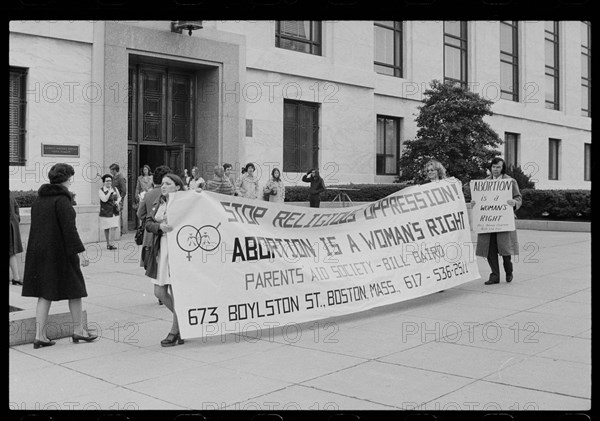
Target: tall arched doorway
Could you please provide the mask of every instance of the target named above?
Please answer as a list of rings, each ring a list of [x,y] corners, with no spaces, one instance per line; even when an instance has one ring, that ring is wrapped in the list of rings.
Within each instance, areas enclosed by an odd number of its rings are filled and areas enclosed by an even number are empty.
[[[135,228],[136,219],[133,204],[137,180],[142,166],[148,164],[153,171],[158,165],[168,165],[176,174],[183,175],[185,169],[190,171],[196,160],[196,109],[195,111],[197,76],[193,70],[175,67],[168,63],[151,63],[132,55],[130,59],[129,70],[128,137],[128,189],[129,229]]]

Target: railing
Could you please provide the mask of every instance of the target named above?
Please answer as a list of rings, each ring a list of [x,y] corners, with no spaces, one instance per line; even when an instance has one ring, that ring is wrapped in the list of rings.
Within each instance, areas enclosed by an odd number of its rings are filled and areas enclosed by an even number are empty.
[[[339,202],[341,205],[341,207],[345,207],[352,206],[352,201],[346,192],[351,191],[358,191],[361,189],[349,188],[340,188],[333,186],[328,186],[327,189],[329,190],[333,190],[338,191],[338,193],[331,202]]]

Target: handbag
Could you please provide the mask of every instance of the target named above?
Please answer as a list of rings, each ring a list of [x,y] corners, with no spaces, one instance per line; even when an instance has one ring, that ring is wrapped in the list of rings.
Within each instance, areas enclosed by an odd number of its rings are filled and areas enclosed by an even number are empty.
[[[110,200],[112,201],[113,211],[113,215],[119,215],[120,211],[120,206],[118,201],[114,200],[115,196],[115,193],[111,193]],[[114,191],[114,188],[113,189]]]
[[[135,243],[138,245],[142,245],[144,236],[145,228],[145,221],[142,221],[138,227],[137,227],[134,239],[135,239]]]
[[[268,185],[264,187],[263,192],[263,200],[268,201],[270,201],[270,196],[275,195],[277,195],[277,187]]]

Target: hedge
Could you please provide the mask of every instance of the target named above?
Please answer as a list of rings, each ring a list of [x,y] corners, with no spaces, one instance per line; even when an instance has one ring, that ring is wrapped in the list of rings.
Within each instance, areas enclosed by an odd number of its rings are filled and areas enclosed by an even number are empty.
[[[12,191],[14,196],[15,200],[20,208],[29,208],[34,202],[38,195],[38,190],[30,190],[28,191]],[[76,205],[76,194],[72,192],[73,199],[73,205]]]
[[[341,191],[335,188],[344,188],[355,189],[350,191],[344,191],[353,202],[372,202],[380,199],[407,187],[408,183],[394,183],[392,184],[349,184],[330,186],[325,192],[321,194],[321,201],[332,201]],[[285,191],[285,202],[304,202],[309,201],[309,186],[286,186]]]
[[[523,203],[517,213],[518,217],[524,219],[538,219],[545,218],[553,220],[574,220],[591,221],[591,190],[547,190],[525,189],[521,191]]]
[[[37,197],[37,190],[31,190],[27,191],[12,191],[13,196],[15,200],[20,208],[29,208]]]

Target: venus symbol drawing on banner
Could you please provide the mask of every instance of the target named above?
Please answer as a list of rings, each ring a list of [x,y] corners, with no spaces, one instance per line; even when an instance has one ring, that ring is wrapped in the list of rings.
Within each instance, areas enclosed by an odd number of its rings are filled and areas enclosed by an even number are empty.
[[[211,251],[217,248],[221,241],[221,236],[218,229],[221,224],[220,222],[216,227],[212,225],[205,225],[199,228],[197,228],[191,225],[185,225],[180,228],[176,236],[178,246],[187,253],[188,262],[191,260],[191,253],[199,248],[205,251]]]

